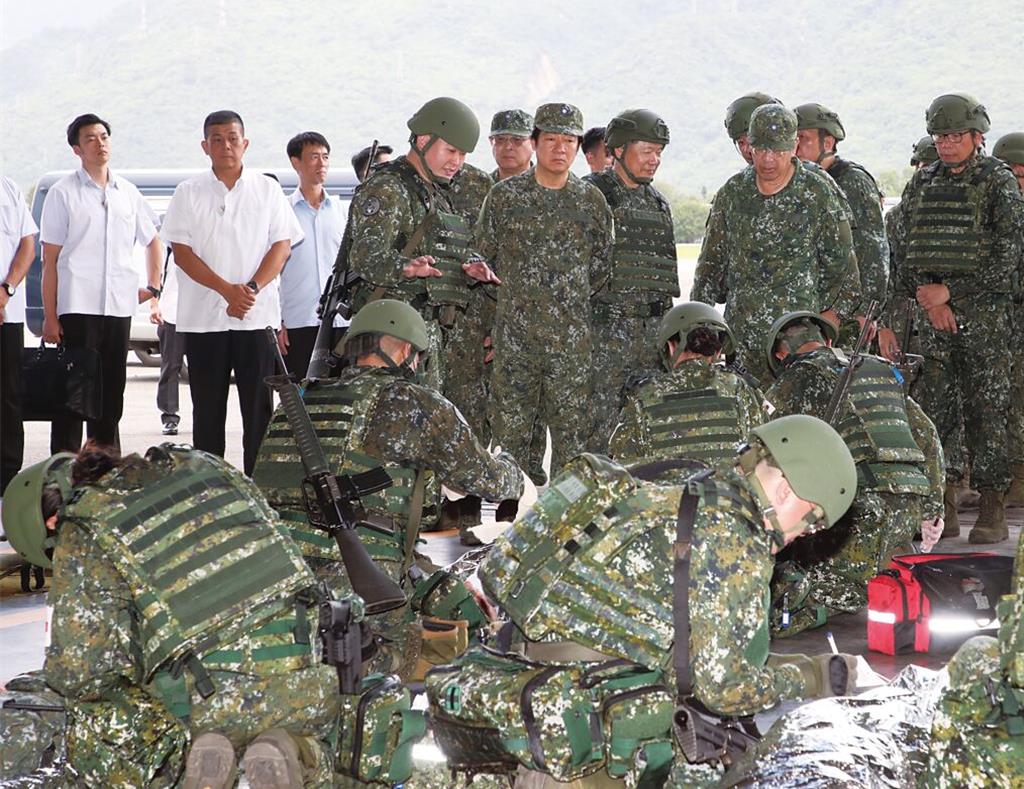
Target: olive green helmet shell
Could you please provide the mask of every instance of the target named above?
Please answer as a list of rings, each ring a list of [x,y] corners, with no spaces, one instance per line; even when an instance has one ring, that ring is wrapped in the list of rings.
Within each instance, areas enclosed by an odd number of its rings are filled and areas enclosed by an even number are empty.
[[[368,303],[354,316],[336,351],[340,356],[345,344],[349,339],[365,334],[377,334],[388,335],[410,343],[416,351],[425,351],[429,344],[427,328],[422,316],[407,303],[392,299],[380,299]]]
[[[808,415],[797,414],[782,417],[753,429],[752,433],[764,447],[784,475],[797,497],[822,507],[828,527],[834,525],[849,507],[857,491],[857,477],[855,465],[849,449],[838,433],[828,423]]]
[[[678,334],[683,345],[690,331],[698,327],[705,326],[727,334],[722,351],[724,355],[729,356],[734,352],[735,341],[731,331],[720,314],[712,306],[702,302],[685,302],[674,306],[662,317],[658,331],[658,345],[662,359],[668,369],[671,369],[672,360],[668,357],[667,342]]]
[[[790,150],[796,146],[798,120],[794,112],[780,104],[771,103],[759,106],[752,112],[748,132],[748,142],[753,148],[780,151]]]
[[[667,125],[661,117],[652,111],[645,109],[629,109],[621,112],[613,118],[606,127],[605,136],[605,145],[610,150],[624,146],[630,142],[643,141],[668,146],[670,139],[670,133]]]
[[[969,130],[974,130],[985,134],[990,128],[990,120],[986,108],[972,95],[964,93],[953,93],[939,96],[932,101],[925,114],[927,132],[931,135]]]
[[[797,106],[794,110],[798,120],[798,130],[820,129],[832,136],[838,141],[845,139],[845,130],[838,115],[823,105],[816,103],[808,103]]]
[[[929,164],[939,159],[938,153],[933,139],[930,135],[926,135],[919,140],[913,147],[910,162],[911,167],[922,163]]]
[[[748,132],[751,115],[756,108],[765,104],[782,104],[781,100],[761,92],[752,92],[736,99],[727,107],[724,125],[729,137],[734,141],[738,140]]]
[[[23,470],[12,479],[3,494],[2,511],[3,529],[11,545],[23,559],[36,566],[50,568],[53,564],[46,552],[53,542],[46,528],[41,507],[43,490],[50,485],[59,486],[64,500],[69,498],[71,487],[70,481],[71,463],[75,455],[68,453],[58,453]]]
[[[504,135],[520,137],[530,137],[535,124],[533,116],[524,110],[518,109],[499,110],[492,118],[490,129],[490,136]]]
[[[407,126],[414,135],[434,135],[463,152],[470,153],[474,151],[478,141],[480,132],[479,122],[471,109],[461,101],[450,97],[439,97],[426,102],[408,121]]]
[[[796,321],[809,321],[821,329],[824,338],[834,343],[838,337],[838,331],[834,324],[819,314],[811,311],[794,311],[783,315],[774,322],[767,336],[765,349],[768,366],[773,375],[777,376],[783,365],[782,361],[776,358],[774,352],[775,344],[780,333],[792,323]]]
[[[1013,132],[1000,137],[993,148],[992,155],[1009,164],[1024,165],[1024,132]]]
[[[556,133],[581,137],[584,133],[584,125],[582,111],[577,107],[569,103],[545,103],[536,109],[534,118],[535,128],[541,132]]]

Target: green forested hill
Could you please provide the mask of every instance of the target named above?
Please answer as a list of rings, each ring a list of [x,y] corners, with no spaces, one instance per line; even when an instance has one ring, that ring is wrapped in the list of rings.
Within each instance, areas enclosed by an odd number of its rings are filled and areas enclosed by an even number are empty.
[[[588,125],[596,125],[628,106],[649,106],[665,115],[673,134],[660,179],[682,194],[709,194],[739,166],[722,126],[724,107],[737,95],[757,88],[793,104],[817,100],[840,112],[850,138],[840,150],[878,173],[905,167],[911,143],[923,133],[923,109],[937,93],[967,89],[986,101],[995,124],[989,140],[1004,132],[1024,128],[1024,91],[1020,90],[1019,30],[1024,29],[1024,3],[987,0],[967,4],[950,0],[776,0],[585,2],[445,2],[429,5],[408,0],[271,2],[256,0],[131,0],[87,28],[48,34],[0,52],[0,168],[27,188],[41,172],[77,164],[63,138],[66,123],[79,112],[96,111],[113,123],[118,167],[191,167],[205,164],[199,145],[202,117],[213,108],[233,107],[246,118],[251,163],[283,166],[286,138],[305,127],[322,130],[335,145],[336,167],[375,136],[396,145],[405,144],[405,120],[422,101],[438,93],[458,96],[474,107],[485,124],[497,108],[566,99],[582,106]],[[486,140],[469,161],[491,165]]]

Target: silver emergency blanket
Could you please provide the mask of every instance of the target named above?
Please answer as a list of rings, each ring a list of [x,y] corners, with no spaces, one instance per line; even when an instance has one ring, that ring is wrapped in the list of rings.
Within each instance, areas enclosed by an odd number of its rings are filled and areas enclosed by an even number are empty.
[[[944,670],[938,672],[911,665],[906,667],[889,683],[856,696],[817,700],[800,706],[777,720],[754,751],[749,753],[728,772],[722,785],[782,788],[892,787],[898,789],[914,785],[925,766],[932,717],[943,691],[948,684],[948,673]]]

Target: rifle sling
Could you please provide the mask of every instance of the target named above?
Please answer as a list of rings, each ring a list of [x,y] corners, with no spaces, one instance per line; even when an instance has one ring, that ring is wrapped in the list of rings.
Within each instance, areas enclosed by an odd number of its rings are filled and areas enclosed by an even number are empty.
[[[692,679],[689,666],[689,587],[693,529],[699,497],[691,485],[706,479],[714,473],[709,469],[696,475],[689,480],[680,499],[676,525],[676,539],[674,553],[673,586],[673,617],[674,629],[673,664],[675,672],[678,698],[682,699],[692,695]]]
[[[400,252],[401,257],[410,258],[422,241],[425,235],[429,221],[436,213],[436,206],[432,191],[427,195],[427,211],[422,219],[414,229],[409,239]],[[383,299],[387,290],[386,286],[376,285],[367,302]]]
[[[422,518],[423,507],[425,498],[426,474],[422,469],[416,472],[410,503],[409,514],[406,525],[404,553],[402,571],[400,577],[404,583],[414,559],[414,553]]]

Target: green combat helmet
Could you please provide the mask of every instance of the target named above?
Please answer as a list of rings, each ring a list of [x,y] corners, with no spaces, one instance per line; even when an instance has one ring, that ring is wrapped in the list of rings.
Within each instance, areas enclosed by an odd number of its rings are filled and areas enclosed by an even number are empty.
[[[736,99],[727,107],[724,125],[730,138],[735,142],[748,133],[751,114],[756,108],[765,104],[782,104],[781,100],[761,92],[752,92]]]
[[[71,489],[70,474],[74,455],[67,453],[59,453],[22,471],[10,483],[4,493],[2,508],[2,520],[4,531],[12,547],[28,562],[39,567],[50,568],[52,564],[49,554],[54,544],[55,534],[48,534],[41,507],[42,494],[46,487],[55,486],[60,490],[62,500],[66,501],[70,496]]]
[[[1014,132],[1002,136],[996,143],[992,152],[993,156],[1009,164],[1024,165],[1024,132]]]
[[[788,352],[793,353],[802,345],[811,341],[817,341],[825,344],[827,339],[834,343],[839,335],[836,327],[828,320],[819,314],[811,311],[796,311],[785,314],[776,320],[768,333],[765,347],[768,365],[773,375],[777,377],[784,363],[775,356],[775,347],[781,333],[795,323],[799,323],[803,329],[799,332],[795,332],[784,339]]]
[[[392,299],[380,299],[366,304],[353,318],[344,336],[336,348],[336,354],[341,355],[348,340],[367,334],[378,334],[389,335],[411,344],[415,351],[422,352],[429,346],[429,340],[426,325],[421,315],[407,303]]]
[[[660,116],[647,109],[623,110],[611,120],[606,128],[604,140],[607,149],[632,181],[639,184],[651,183],[651,178],[635,176],[626,166],[623,158],[615,155],[614,151],[632,142],[643,141],[667,146],[670,138],[668,126]]]
[[[838,141],[845,139],[845,131],[838,115],[823,105],[816,103],[808,103],[797,106],[794,110],[798,120],[798,130],[819,129],[832,136]]]
[[[535,128],[541,132],[556,133],[581,137],[584,133],[583,115],[579,108],[567,103],[546,103],[537,108],[535,115]]]
[[[772,103],[759,106],[752,112],[748,132],[748,142],[754,148],[783,151],[792,149],[796,143],[798,122],[797,117],[793,111],[779,104]]]
[[[919,140],[913,147],[910,162],[911,166],[916,167],[921,164],[931,164],[939,159],[938,153],[934,141],[930,135],[926,135]]]
[[[490,136],[505,135],[519,137],[530,137],[535,124],[533,116],[521,109],[498,110],[493,116],[490,127]]]
[[[408,120],[407,125],[411,133],[410,141],[424,168],[435,182],[448,183],[450,179],[438,176],[428,167],[425,157],[428,150],[440,139],[465,153],[472,153],[475,149],[480,133],[479,122],[471,109],[459,100],[448,97],[440,97],[428,101]],[[415,137],[420,135],[429,135],[431,139],[421,148],[415,148]]]
[[[965,93],[943,94],[934,99],[925,114],[927,132],[931,135],[969,130],[974,130],[985,134],[990,128],[990,119],[985,107],[974,97]]]
[[[702,302],[686,302],[674,306],[664,315],[660,323],[658,333],[658,345],[661,350],[663,364],[668,370],[672,370],[679,356],[685,349],[687,336],[694,328],[707,327],[725,335],[722,339],[723,354],[729,356],[733,354],[735,344],[732,332],[719,313],[711,306]],[[669,357],[667,345],[668,341],[677,335],[681,338],[674,355]]]

